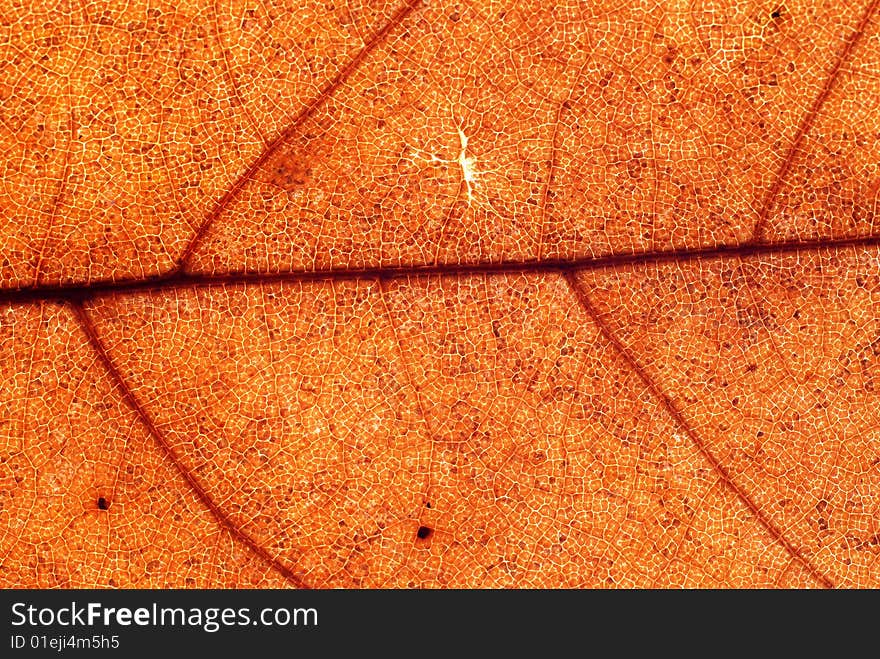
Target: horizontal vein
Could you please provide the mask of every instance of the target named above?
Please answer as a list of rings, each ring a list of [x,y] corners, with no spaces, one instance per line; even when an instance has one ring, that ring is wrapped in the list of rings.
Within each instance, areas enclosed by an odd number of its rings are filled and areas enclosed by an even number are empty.
[[[745,258],[780,254],[877,247],[880,243],[879,235],[855,238],[784,242],[711,247],[669,251],[639,252],[567,259],[550,259],[539,261],[518,261],[487,263],[398,266],[279,272],[275,273],[243,272],[212,275],[180,272],[150,278],[94,282],[83,284],[34,285],[0,290],[0,303],[24,303],[41,300],[84,300],[98,295],[123,294],[144,291],[152,292],[197,287],[294,282],[372,279],[401,279],[432,275],[461,276],[481,274],[505,274],[557,272],[561,270],[586,270],[600,268],[707,260],[726,256]]]
[[[228,517],[210,497],[207,492],[183,464],[167,440],[154,423],[125,381],[113,362],[101,340],[91,318],[80,301],[71,301],[70,305],[82,329],[106,371],[118,387],[124,399],[131,409],[135,412],[150,434],[169,458],[177,470],[203,505],[207,507],[219,524],[231,533],[233,537],[242,543],[294,585],[299,588],[307,588],[303,581],[286,566],[259,545]]]
[[[565,278],[580,305],[595,323],[603,336],[623,359],[631,370],[644,384],[662,407],[685,433],[716,472],[724,485],[748,508],[758,521],[767,531],[787,552],[801,563],[825,588],[833,588],[834,584],[804,557],[801,551],[789,541],[769,517],[765,515],[744,490],[740,487],[698,434],[693,429],[672,401],[659,387],[616,336],[611,331],[608,325],[592,304],[583,288],[579,283],[575,271],[566,271]]]
[[[284,131],[277,136],[241,176],[230,187],[207,217],[195,232],[192,238],[184,248],[173,272],[180,272],[184,271],[191,257],[213,224],[259,169],[332,95],[352,74],[375,48],[383,41],[390,31],[399,25],[423,0],[407,0],[406,4],[395,12],[385,25],[370,38],[356,55],[293,119]]]
[[[774,179],[773,183],[764,199],[760,212],[753,231],[753,241],[758,242],[762,241],[768,217],[774,201],[792,165],[800,145],[812,127],[821,109],[831,92],[844,64],[849,58],[856,44],[865,32],[868,23],[880,0],[871,0],[856,27],[846,40],[845,44],[835,61],[818,95],[802,121]]]

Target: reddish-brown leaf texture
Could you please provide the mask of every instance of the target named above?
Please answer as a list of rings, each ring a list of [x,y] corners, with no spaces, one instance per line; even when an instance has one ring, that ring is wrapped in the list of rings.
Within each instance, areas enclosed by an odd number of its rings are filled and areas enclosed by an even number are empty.
[[[398,0],[281,4],[243,0],[83,3],[7,2],[0,10],[0,585],[8,587],[877,587],[880,583],[880,336],[880,13],[877,0],[855,2],[694,0],[686,3]]]

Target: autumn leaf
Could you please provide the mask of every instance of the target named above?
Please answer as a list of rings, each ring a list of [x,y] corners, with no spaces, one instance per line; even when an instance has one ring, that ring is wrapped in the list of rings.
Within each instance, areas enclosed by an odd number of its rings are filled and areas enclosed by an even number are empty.
[[[880,233],[875,225],[880,187],[880,27],[876,0],[852,4],[802,2],[568,3],[413,0],[299,4],[133,1],[98,4],[36,2],[0,7],[0,345],[0,584],[10,587],[878,587],[880,581]]]

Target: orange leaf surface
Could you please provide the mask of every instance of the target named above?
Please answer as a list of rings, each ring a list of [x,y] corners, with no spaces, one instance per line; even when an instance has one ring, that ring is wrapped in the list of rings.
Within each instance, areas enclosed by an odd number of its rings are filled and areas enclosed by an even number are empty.
[[[876,587],[880,584],[880,235],[876,222],[880,179],[880,21],[876,0],[854,3],[783,2],[587,3],[385,0],[272,7],[270,2],[135,2],[94,4],[36,2],[0,7],[0,355],[0,584],[9,587]]]

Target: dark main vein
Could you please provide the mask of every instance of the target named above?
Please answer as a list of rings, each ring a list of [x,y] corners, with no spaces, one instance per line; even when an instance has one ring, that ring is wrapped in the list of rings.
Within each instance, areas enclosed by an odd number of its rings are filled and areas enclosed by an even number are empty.
[[[190,259],[213,224],[240,192],[247,182],[251,180],[262,165],[286,143],[289,139],[333,94],[360,66],[367,57],[388,35],[398,25],[421,4],[422,0],[407,0],[405,5],[396,11],[392,16],[364,45],[354,58],[343,67],[331,81],[306,105],[299,112],[285,129],[263,150],[259,156],[226,192],[195,232],[178,259],[174,272],[184,272]]]
[[[11,289],[0,289],[0,304],[25,303],[42,300],[83,300],[104,295],[170,291],[193,287],[230,286],[317,281],[321,282],[366,279],[402,279],[435,275],[446,276],[462,276],[486,274],[537,274],[564,271],[668,263],[685,263],[727,257],[742,258],[836,250],[880,247],[880,235],[853,238],[813,240],[712,247],[664,251],[639,252],[567,259],[402,266],[291,271],[275,273],[243,272],[212,275],[176,271],[151,278],[93,282],[82,284],[34,285]]]
[[[154,423],[125,381],[106,349],[91,318],[80,301],[71,301],[69,305],[88,340],[108,374],[117,386],[126,402],[139,418],[147,430],[170,460],[199,500],[211,513],[221,526],[296,587],[301,588],[309,587],[292,570],[255,541],[216,504],[202,485],[185,466],[171,445]]]
[[[777,543],[806,568],[812,576],[827,588],[834,588],[834,583],[807,560],[801,551],[785,537],[782,531],[758,506],[747,493],[735,480],[727,469],[716,457],[703,440],[690,425],[671,399],[664,393],[618,338],[613,334],[605,321],[592,304],[586,292],[578,281],[574,271],[567,271],[564,276],[580,305],[595,323],[604,337],[643,383],[662,407],[685,433],[718,475],[721,481],[746,507]]]
[[[814,102],[804,117],[783,159],[772,184],[767,193],[762,204],[753,232],[753,241],[757,243],[762,241],[770,211],[785,179],[797,155],[798,150],[806,135],[812,128],[821,109],[837,81],[843,66],[849,59],[855,46],[865,32],[869,22],[878,5],[879,0],[871,0],[857,25],[847,38]]]

